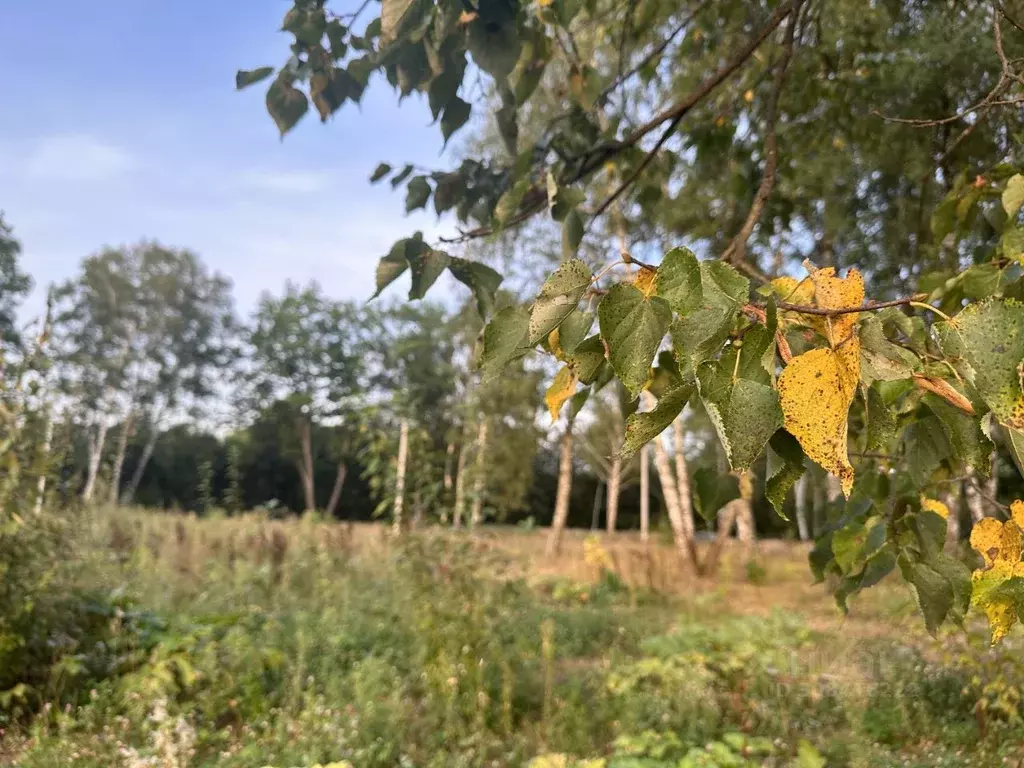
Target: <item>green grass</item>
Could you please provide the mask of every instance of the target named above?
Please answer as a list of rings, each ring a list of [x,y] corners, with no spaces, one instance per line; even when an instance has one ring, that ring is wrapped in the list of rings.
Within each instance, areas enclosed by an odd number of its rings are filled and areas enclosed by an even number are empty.
[[[949,633],[938,643],[917,640],[919,633],[869,633],[852,638],[848,624],[820,622],[820,609],[753,614],[726,598],[729,584],[676,598],[632,590],[608,572],[593,583],[525,580],[515,564],[465,538],[427,535],[385,545],[376,534],[354,543],[344,527],[309,523],[270,524],[257,518],[210,522],[123,514],[103,515],[75,527],[75,567],[53,582],[65,595],[72,585],[90,620],[70,634],[76,639],[0,709],[5,736],[2,760],[24,767],[288,768],[346,761],[353,766],[572,766],[647,768],[711,766],[994,766],[1016,756],[1024,739],[1019,636],[990,651],[976,635]],[[881,592],[877,615],[905,611],[906,602]],[[777,568],[767,563],[764,590],[783,589]]]

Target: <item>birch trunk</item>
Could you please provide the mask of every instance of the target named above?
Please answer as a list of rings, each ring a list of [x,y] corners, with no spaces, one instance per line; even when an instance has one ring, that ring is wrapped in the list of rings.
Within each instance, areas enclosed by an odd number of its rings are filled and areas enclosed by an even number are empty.
[[[826,477],[826,497],[828,502],[835,501],[842,493],[841,481],[835,475],[827,474]]]
[[[327,517],[332,518],[338,505],[347,475],[347,466],[344,461],[340,461],[338,465],[335,481],[325,512]]]
[[[109,427],[106,422],[105,417],[101,417],[100,421],[96,426],[96,433],[90,436],[88,443],[89,459],[87,469],[87,480],[82,492],[83,503],[90,503],[94,493],[104,446]]]
[[[158,425],[160,417],[159,412],[154,418],[151,426],[151,430],[138,463],[130,480],[129,484],[122,497],[122,505],[129,505],[133,502],[148,464],[152,457],[160,432]]]
[[[459,451],[457,463],[455,483],[455,495],[453,513],[453,528],[457,529],[461,526],[465,508],[465,471],[467,447],[464,439]]]
[[[641,450],[640,459],[640,537],[642,542],[646,544],[649,540],[649,445],[644,445]]]
[[[601,492],[603,483],[599,479],[595,488],[595,494],[592,507],[591,531],[595,531],[599,529],[600,519],[604,497]]]
[[[968,469],[968,476],[964,486],[964,493],[966,505],[968,509],[972,523],[975,524],[985,517],[985,502],[978,487],[980,482],[974,469]]]
[[[403,520],[402,521],[406,479],[408,446],[408,437],[409,425],[407,419],[402,419],[400,429],[394,506],[393,511],[393,532],[397,533],[401,531]]]
[[[799,539],[806,542],[810,537],[810,532],[808,522],[808,478],[806,472],[797,482],[795,486],[795,508]]]
[[[37,480],[36,497],[33,509],[35,515],[41,514],[44,503],[49,467],[49,460],[54,431],[54,425],[52,411],[49,405],[45,405],[45,417],[44,438],[38,467],[39,475]]]
[[[573,418],[569,415],[564,433],[561,440],[559,471],[555,507],[552,523],[546,546],[546,555],[551,556],[556,555],[560,551],[562,536],[568,515],[571,492],[573,467]]]
[[[132,408],[123,420],[118,436],[117,446],[113,463],[110,487],[110,498],[109,502],[111,506],[117,506],[119,502],[121,478],[128,440],[134,426],[135,412]]]
[[[305,511],[315,511],[316,507],[314,468],[312,449],[312,425],[310,421],[304,418],[299,422],[299,433],[301,452],[301,458],[297,463],[304,493]]]
[[[699,574],[700,570],[693,538],[687,534],[683,523],[677,485],[665,446],[659,435],[652,441],[654,446],[655,462],[666,508],[673,531],[674,538],[684,569],[693,574]]]
[[[621,486],[621,460],[617,452],[611,461],[609,476],[607,488],[607,513],[606,526],[608,534],[612,534],[616,531],[618,510]]]
[[[942,502],[946,505],[948,512],[945,543],[944,547],[947,552],[954,552],[957,548],[959,544],[961,532],[960,519],[960,498],[959,487],[951,488],[940,496]]]
[[[470,518],[470,525],[473,529],[482,522],[482,513],[484,494],[486,459],[486,455],[488,444],[488,423],[486,419],[482,419],[478,429],[475,460],[474,465],[474,481],[473,494]]]
[[[695,530],[691,496],[686,459],[683,450],[684,443],[682,421],[680,417],[673,422],[673,429],[675,453],[674,457],[680,514],[684,533],[692,540],[694,536]]]

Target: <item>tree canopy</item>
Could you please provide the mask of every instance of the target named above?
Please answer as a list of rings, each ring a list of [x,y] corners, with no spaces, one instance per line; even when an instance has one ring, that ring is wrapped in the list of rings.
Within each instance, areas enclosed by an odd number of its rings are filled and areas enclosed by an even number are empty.
[[[963,616],[971,599],[989,611],[996,639],[1007,621],[998,611],[1024,614],[1018,551],[1011,546],[1010,570],[971,569],[941,551],[945,525],[928,496],[962,473],[988,474],[994,437],[1024,464],[1024,317],[1020,212],[1024,189],[1018,152],[1024,35],[1015,4],[788,0],[711,3],[478,0],[383,0],[377,18],[361,19],[371,3],[341,14],[323,0],[295,0],[281,27],[294,41],[286,64],[237,73],[239,89],[270,77],[266,107],[283,136],[314,106],[322,121],[361,96],[378,72],[400,95],[424,94],[446,144],[469,123],[499,138],[471,148],[454,168],[429,171],[387,159],[370,178],[405,187],[407,212],[432,203],[439,216],[455,215],[460,235],[429,245],[418,235],[399,241],[377,268],[377,293],[410,271],[410,299],[421,298],[445,268],[473,289],[482,314],[490,314],[499,277],[467,278],[470,268],[486,269],[451,253],[466,243],[550,220],[560,227],[563,261],[528,302],[498,311],[482,334],[481,366],[491,373],[538,350],[561,365],[545,397],[552,415],[616,377],[634,400],[646,389],[660,397],[655,408],[628,418],[622,452],[627,456],[669,426],[688,402],[699,401],[714,427],[733,472],[743,474],[767,453],[766,495],[778,511],[808,458],[838,479],[847,502],[842,517],[816,550],[815,569],[837,575],[839,602],[896,568],[915,589],[929,628]],[[1004,536],[1019,536],[1021,520],[1009,521]]]

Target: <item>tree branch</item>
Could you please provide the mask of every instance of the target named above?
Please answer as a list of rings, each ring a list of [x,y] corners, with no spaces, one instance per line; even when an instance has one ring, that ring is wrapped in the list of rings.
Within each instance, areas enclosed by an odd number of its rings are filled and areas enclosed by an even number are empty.
[[[801,4],[803,0],[796,0],[793,7],[793,12],[788,21],[782,55],[777,65],[775,76],[767,107],[766,124],[767,130],[764,142],[765,163],[762,179],[744,223],[722,255],[721,260],[727,263],[740,263],[745,262],[747,243],[773,191],[778,160],[777,143],[777,135],[778,103],[794,47],[795,33]]]
[[[804,314],[822,316],[832,316],[862,312],[875,311],[891,307],[909,305],[919,301],[927,295],[917,294],[918,295],[882,302],[868,302],[860,306],[839,308],[825,308],[814,306],[792,304],[787,302],[777,302],[777,308],[783,310],[797,312]]]

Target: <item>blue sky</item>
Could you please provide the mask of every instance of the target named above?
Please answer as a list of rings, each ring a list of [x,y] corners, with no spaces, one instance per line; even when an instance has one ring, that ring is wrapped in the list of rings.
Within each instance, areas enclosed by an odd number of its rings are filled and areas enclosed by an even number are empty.
[[[0,72],[0,206],[24,246],[23,263],[38,285],[24,312],[29,316],[41,307],[43,285],[72,275],[81,259],[101,247],[151,239],[197,251],[209,265],[233,279],[239,311],[247,313],[262,290],[279,290],[285,279],[318,281],[338,298],[365,298],[371,293],[375,263],[395,239],[420,228],[429,236],[441,231],[432,212],[404,216],[404,197],[385,184],[371,187],[366,180],[378,162],[412,162],[437,168],[451,161],[440,157],[442,140],[425,103],[415,96],[398,105],[396,95],[382,78],[374,77],[359,109],[349,103],[325,126],[311,112],[282,143],[263,105],[263,84],[237,94],[232,87],[235,69],[284,63],[289,37],[276,31],[290,3],[284,0],[115,0],[87,3],[78,0],[14,1],[0,10]]]

